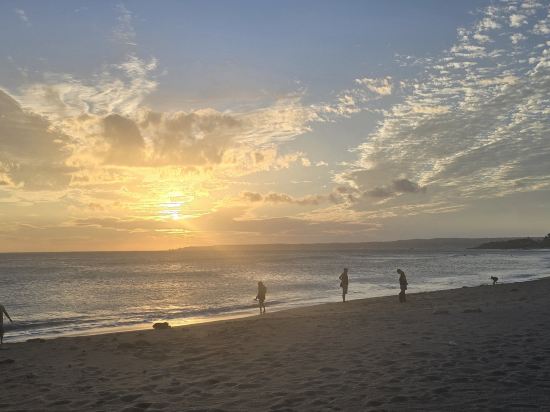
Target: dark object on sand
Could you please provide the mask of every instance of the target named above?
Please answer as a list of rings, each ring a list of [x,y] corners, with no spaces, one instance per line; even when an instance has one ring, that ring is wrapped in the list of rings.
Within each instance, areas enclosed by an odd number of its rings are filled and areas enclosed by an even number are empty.
[[[479,308],[474,308],[472,309],[467,309],[463,310],[463,313],[482,313],[482,310]]]
[[[168,322],[158,322],[153,324],[153,328],[157,330],[164,329],[170,329],[171,327]]]
[[[435,310],[433,313],[433,315],[448,315],[451,313],[447,310]]]
[[[498,277],[494,276],[492,276],[489,278],[493,281],[493,285],[495,285],[498,281],[499,280]]]
[[[15,363],[15,360],[13,359],[7,358],[9,359],[0,360],[0,364],[11,364]]]
[[[26,342],[29,343],[42,343],[46,342],[46,340],[41,338],[30,338],[32,339],[27,339]]]

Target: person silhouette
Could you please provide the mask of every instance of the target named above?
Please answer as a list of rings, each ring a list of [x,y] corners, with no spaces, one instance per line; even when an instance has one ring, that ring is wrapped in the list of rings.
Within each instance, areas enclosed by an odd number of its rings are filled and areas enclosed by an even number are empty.
[[[489,278],[493,281],[493,285],[497,285],[496,284],[498,281],[499,280],[498,277],[494,276],[492,276]]]
[[[12,324],[13,322],[13,321],[7,312],[3,305],[0,304],[0,344],[3,344],[4,331],[3,324],[4,318],[4,313],[8,319],[9,319]]]
[[[264,285],[262,281],[258,281],[258,292],[256,298],[255,298],[259,303],[260,314],[265,314],[266,309],[265,306],[265,302],[267,290],[266,286]],[[262,311],[263,308],[263,313]]]
[[[348,268],[344,268],[343,272],[339,277],[340,282],[340,286],[342,289],[342,296],[343,302],[346,302],[345,298],[348,291],[349,278],[348,277]]]
[[[401,269],[397,269],[397,273],[401,276],[399,278],[400,288],[399,299],[400,303],[402,303],[406,302],[406,296],[405,292],[407,289],[408,282],[405,274]]]

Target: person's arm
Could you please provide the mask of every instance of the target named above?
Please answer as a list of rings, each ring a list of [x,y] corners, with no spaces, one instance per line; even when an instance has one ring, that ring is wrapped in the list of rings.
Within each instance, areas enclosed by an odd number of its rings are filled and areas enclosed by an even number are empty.
[[[2,306],[2,310],[7,317],[10,321],[11,322],[13,323],[13,321],[10,316],[7,312],[5,308],[3,307]]]

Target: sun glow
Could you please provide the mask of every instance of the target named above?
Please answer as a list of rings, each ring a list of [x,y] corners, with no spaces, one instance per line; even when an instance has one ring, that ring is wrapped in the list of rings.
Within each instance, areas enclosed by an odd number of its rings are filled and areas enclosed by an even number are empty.
[[[178,191],[179,192],[171,192],[164,196],[165,201],[161,201],[159,204],[159,217],[164,220],[168,220],[177,221],[187,218],[188,214],[182,213],[184,208],[188,205],[193,201],[193,196],[184,194]]]

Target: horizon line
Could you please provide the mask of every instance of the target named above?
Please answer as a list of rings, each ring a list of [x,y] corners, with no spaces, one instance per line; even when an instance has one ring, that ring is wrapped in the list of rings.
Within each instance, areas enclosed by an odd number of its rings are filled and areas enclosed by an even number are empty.
[[[417,238],[399,239],[378,241],[374,240],[349,242],[304,242],[296,243],[292,242],[284,243],[253,243],[231,244],[194,245],[168,249],[159,249],[153,250],[149,249],[137,250],[126,249],[114,250],[73,250],[51,251],[46,250],[40,251],[0,251],[0,255],[9,254],[42,254],[65,253],[125,253],[148,252],[169,252],[182,251],[188,249],[226,248],[241,247],[293,246],[337,245],[349,245],[370,244],[393,243],[400,242],[423,241],[448,240],[500,240],[533,238],[534,239],[543,238],[543,236],[532,236],[505,236],[493,237],[489,236],[483,237],[445,237],[423,238]]]

